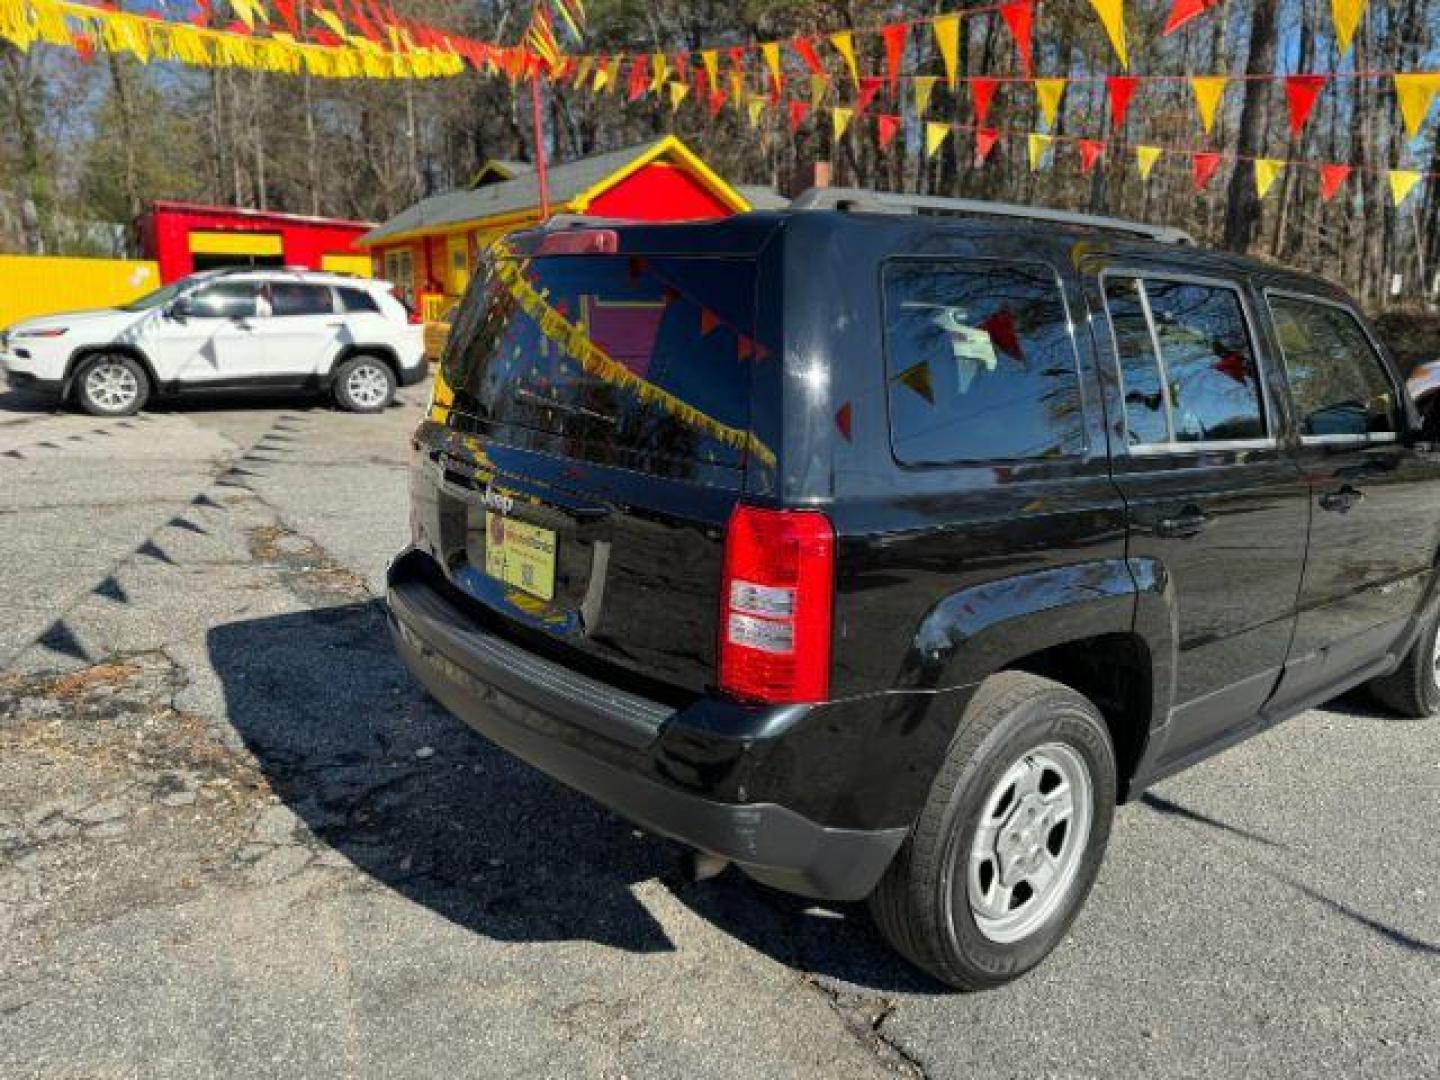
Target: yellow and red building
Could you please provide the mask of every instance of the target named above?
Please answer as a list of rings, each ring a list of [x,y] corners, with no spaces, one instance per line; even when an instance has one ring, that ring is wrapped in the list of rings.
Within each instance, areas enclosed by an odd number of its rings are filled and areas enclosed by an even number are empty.
[[[539,223],[541,215],[538,177],[532,164],[490,160],[480,170],[469,187],[423,199],[360,238],[357,244],[373,253],[376,274],[394,283],[399,293],[422,311],[427,324],[441,324],[450,308],[463,295],[479,256],[498,236]],[[668,136],[644,144],[552,166],[547,172],[551,213],[656,221],[685,221],[723,217],[752,209],[752,201],[769,203],[775,196],[732,186],[722,179],[677,137]]]

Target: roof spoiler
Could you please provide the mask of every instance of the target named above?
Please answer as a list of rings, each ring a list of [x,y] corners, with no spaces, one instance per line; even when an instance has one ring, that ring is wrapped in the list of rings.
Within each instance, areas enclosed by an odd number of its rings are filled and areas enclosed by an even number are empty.
[[[1125,233],[1168,244],[1195,246],[1195,239],[1187,231],[1123,219],[992,201],[879,192],[866,189],[824,187],[807,189],[792,201],[791,209],[799,211],[827,210],[881,214],[989,217],[1052,223],[1105,231]]]

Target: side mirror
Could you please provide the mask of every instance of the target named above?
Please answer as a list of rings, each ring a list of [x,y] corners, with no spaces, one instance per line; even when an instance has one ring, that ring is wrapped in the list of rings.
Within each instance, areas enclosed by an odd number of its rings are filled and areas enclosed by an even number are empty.
[[[163,313],[165,318],[180,323],[185,323],[189,317],[191,313],[188,303],[182,298],[174,301],[166,307]]]

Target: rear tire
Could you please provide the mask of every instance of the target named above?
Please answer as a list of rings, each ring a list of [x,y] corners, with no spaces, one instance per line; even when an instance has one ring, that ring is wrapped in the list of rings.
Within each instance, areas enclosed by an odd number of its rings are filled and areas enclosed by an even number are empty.
[[[85,412],[95,416],[114,417],[133,415],[145,405],[151,393],[150,379],[141,364],[131,357],[123,354],[99,354],[83,362],[76,376],[75,391],[76,401]]]
[[[337,404],[342,410],[359,413],[379,413],[394,401],[397,385],[395,374],[384,360],[367,354],[349,358],[336,369],[334,381],[334,395]]]
[[[1440,605],[1425,617],[1422,629],[1411,649],[1394,672],[1374,680],[1367,685],[1372,696],[1383,705],[1404,717],[1414,719],[1430,718],[1440,712]]]
[[[987,989],[1011,981],[1038,965],[1059,943],[1089,894],[1107,845],[1118,788],[1115,756],[1103,717],[1087,698],[1061,683],[1023,672],[1003,672],[987,680],[972,699],[913,831],[868,902],[880,932],[903,956],[941,981],[962,990]]]

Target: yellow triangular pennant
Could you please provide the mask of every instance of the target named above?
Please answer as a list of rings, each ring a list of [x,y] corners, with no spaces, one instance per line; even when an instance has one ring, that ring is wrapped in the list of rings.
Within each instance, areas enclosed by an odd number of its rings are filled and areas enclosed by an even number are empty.
[[[658,92],[664,87],[668,80],[669,72],[668,58],[662,53],[655,53],[652,58],[652,76],[648,91],[652,93]]]
[[[1053,137],[1042,133],[1032,132],[1028,136],[1028,147],[1029,165],[1032,172],[1039,171],[1043,165],[1053,143]]]
[[[837,51],[841,54],[853,83],[858,87],[859,83],[859,76],[852,33],[848,31],[842,31],[830,35],[830,41]]]
[[[1122,66],[1128,69],[1129,65],[1124,8],[1124,0],[1089,0],[1101,21]]]
[[[1349,50],[1356,31],[1368,5],[1368,0],[1330,0],[1340,54],[1342,58]]]
[[[782,74],[780,50],[780,44],[776,42],[767,42],[760,46],[763,58],[770,72],[774,85],[779,86],[782,79]]]
[[[951,132],[951,124],[929,120],[926,124],[926,156],[931,157],[937,152]]]
[[[1041,112],[1048,126],[1053,128],[1057,119],[1060,106],[1068,81],[1062,78],[1043,78],[1035,80],[1035,89]]]
[[[1428,73],[1424,74],[1397,74],[1394,78],[1396,93],[1407,131],[1412,138],[1418,135],[1427,118],[1437,93],[1440,89],[1440,74]]]
[[[830,77],[824,74],[818,73],[811,75],[810,81],[811,99],[811,105],[812,111],[818,110],[822,105],[830,85]]]
[[[935,19],[932,26],[937,45],[943,61],[948,85],[952,90],[956,85],[958,74],[959,39],[960,17],[957,13]]]
[[[1421,172],[1410,170],[1389,170],[1389,180],[1394,204],[1397,208],[1402,205],[1421,181],[1422,177]]]
[[[934,76],[918,76],[913,79],[914,87],[916,116],[923,118],[928,112],[934,89],[939,80]]]
[[[1205,76],[1191,78],[1190,82],[1196,101],[1203,128],[1207,134],[1212,133],[1219,107],[1227,86],[1228,78],[1223,76]]]
[[[712,91],[719,89],[719,72],[717,51],[713,49],[701,50],[700,57],[708,80],[708,84]]]
[[[895,379],[906,386],[928,402],[933,405],[935,400],[933,385],[928,361],[922,361],[900,373]]]
[[[672,112],[677,111],[689,92],[690,88],[688,83],[675,80],[668,84]]]
[[[767,102],[764,96],[755,95],[750,98],[746,105],[750,128],[758,128]]]
[[[1264,199],[1270,191],[1284,170],[1285,162],[1277,159],[1260,158],[1255,161],[1255,177],[1257,194],[1260,199]]]
[[[853,109],[845,107],[833,107],[831,111],[833,139],[837,142],[842,138],[853,116]]]
[[[1161,147],[1143,146],[1136,146],[1136,154],[1138,167],[1142,179],[1148,180],[1163,151]]]

